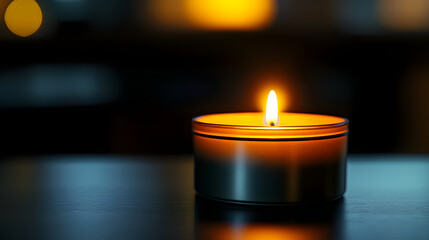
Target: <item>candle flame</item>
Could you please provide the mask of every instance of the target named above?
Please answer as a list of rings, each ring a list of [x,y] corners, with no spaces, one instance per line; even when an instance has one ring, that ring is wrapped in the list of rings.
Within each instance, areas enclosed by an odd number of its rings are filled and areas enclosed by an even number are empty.
[[[278,126],[279,124],[278,109],[278,105],[276,93],[275,94],[274,90],[271,90],[268,96],[266,108],[265,117],[265,125],[268,126]]]

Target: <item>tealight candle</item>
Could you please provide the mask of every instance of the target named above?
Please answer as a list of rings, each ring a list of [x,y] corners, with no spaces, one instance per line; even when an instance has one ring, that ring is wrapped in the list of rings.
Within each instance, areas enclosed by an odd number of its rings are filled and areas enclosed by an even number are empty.
[[[345,190],[348,120],[344,118],[325,115],[297,113],[278,113],[275,93],[271,90],[267,103],[266,113],[233,113],[211,114],[197,117],[192,120],[195,166],[195,188],[198,194],[216,200],[247,204],[280,204],[327,201],[339,198],[344,194]]]

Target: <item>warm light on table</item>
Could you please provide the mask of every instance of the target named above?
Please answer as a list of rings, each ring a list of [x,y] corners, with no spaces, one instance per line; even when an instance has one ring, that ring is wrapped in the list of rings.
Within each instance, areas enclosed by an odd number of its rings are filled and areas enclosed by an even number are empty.
[[[342,196],[345,190],[345,175],[347,144],[348,120],[340,117],[312,114],[278,112],[277,103],[275,92],[271,91],[268,98],[266,113],[229,113],[204,115],[193,119],[195,170],[195,186],[197,193],[210,198],[241,203],[268,204],[304,202],[314,202],[334,199]]]

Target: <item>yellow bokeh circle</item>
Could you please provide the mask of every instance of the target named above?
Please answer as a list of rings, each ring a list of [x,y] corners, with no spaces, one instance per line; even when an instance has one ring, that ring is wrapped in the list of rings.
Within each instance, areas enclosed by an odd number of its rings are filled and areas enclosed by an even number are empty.
[[[4,17],[7,26],[10,31],[17,35],[22,37],[26,37],[32,34],[38,30],[41,25],[42,21],[42,12],[38,4],[33,0],[13,0],[7,8]]]
[[[212,30],[253,30],[263,28],[270,24],[273,19],[275,11],[275,4],[274,0],[185,0],[185,8],[189,19],[192,26],[204,29]]]

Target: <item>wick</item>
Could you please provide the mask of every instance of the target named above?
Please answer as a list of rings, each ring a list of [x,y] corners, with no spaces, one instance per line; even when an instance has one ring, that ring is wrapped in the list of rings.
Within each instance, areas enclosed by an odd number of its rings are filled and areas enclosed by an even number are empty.
[[[272,122],[271,121],[270,126],[275,126],[274,122]]]

